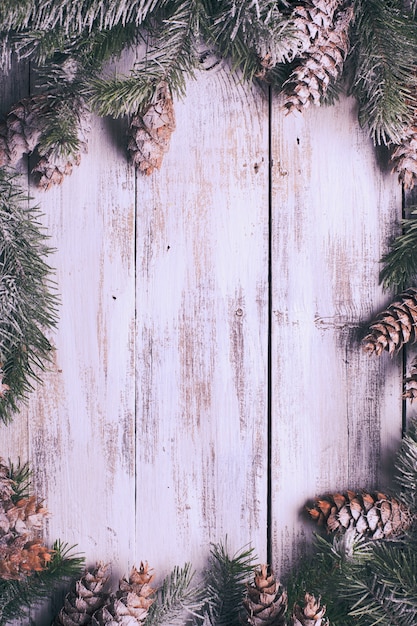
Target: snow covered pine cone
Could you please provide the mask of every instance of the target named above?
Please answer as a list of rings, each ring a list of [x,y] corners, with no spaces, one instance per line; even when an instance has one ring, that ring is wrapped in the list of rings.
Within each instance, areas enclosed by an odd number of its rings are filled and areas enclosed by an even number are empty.
[[[401,535],[410,528],[413,522],[413,516],[407,507],[401,502],[380,492],[372,493],[347,491],[347,493],[337,493],[328,495],[316,500],[313,507],[307,509],[312,519],[325,528],[330,532],[343,532],[349,529],[353,529],[357,532],[372,539],[385,539]]]
[[[291,626],[328,626],[328,620],[324,616],[327,608],[321,604],[321,599],[316,597],[312,594],[306,592],[304,599],[304,605],[302,608],[299,604],[295,604],[291,618]]]
[[[122,579],[119,584],[119,590],[115,593],[110,595],[105,605],[94,614],[91,622],[93,626],[115,626],[119,624],[123,626],[135,626],[143,623],[148,614],[148,610],[155,600],[154,595],[156,590],[150,586],[154,576],[150,573],[147,563],[141,563],[139,570],[133,567],[128,580]]]
[[[286,622],[285,615],[287,608],[287,594],[275,577],[272,571],[270,571],[267,565],[263,564],[256,570],[253,583],[247,586],[247,595],[243,602],[244,612],[242,616],[242,623],[246,625],[255,626],[285,626]]]
[[[53,622],[53,626],[84,626],[91,623],[92,615],[105,604],[105,597],[104,589],[109,577],[109,565],[104,565],[99,562],[93,571],[86,571],[82,578],[76,581],[74,589],[69,592],[65,598],[63,607]]]
[[[411,288],[401,294],[392,302],[388,308],[380,313],[374,322],[369,325],[369,333],[364,337],[363,342],[364,350],[370,354],[375,353],[378,357],[385,349],[392,355],[397,352],[408,342],[415,342],[417,338],[416,332],[417,316],[417,289]]]
[[[152,101],[144,112],[139,112],[132,117],[129,132],[128,151],[132,161],[140,170],[149,175],[156,169],[160,168],[165,154],[169,148],[171,136],[175,128],[175,113],[169,84],[162,80],[157,87]]]
[[[343,0],[311,0],[307,5],[295,7],[295,25],[298,30],[298,36],[302,43],[301,48],[298,53],[299,60],[284,87],[285,98],[284,105],[288,112],[295,110],[301,111],[310,104],[319,105],[326,93],[330,83],[335,81],[341,76],[350,45],[349,38],[349,26],[354,14],[352,6],[342,11]]]

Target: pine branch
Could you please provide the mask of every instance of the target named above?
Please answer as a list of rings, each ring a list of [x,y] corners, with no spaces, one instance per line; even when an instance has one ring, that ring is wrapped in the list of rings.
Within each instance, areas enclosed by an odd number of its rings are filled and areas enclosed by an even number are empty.
[[[0,168],[0,361],[4,374],[4,382],[9,388],[0,399],[0,418],[6,423],[12,419],[12,412],[17,410],[19,402],[26,399],[28,392],[32,389],[34,380],[39,380],[39,372],[45,369],[52,347],[44,333],[46,329],[55,327],[57,319],[57,297],[49,291],[52,285],[50,276],[51,270],[44,260],[52,251],[46,244],[46,237],[38,220],[38,207],[27,207],[28,199],[16,182],[16,175]]]
[[[415,514],[417,514],[417,420],[415,419],[410,422],[408,430],[401,442],[401,445],[397,454],[395,464],[396,473],[395,480],[400,489],[399,497],[409,508]]]
[[[194,574],[189,563],[182,568],[175,567],[171,573],[165,578],[159,591],[155,603],[151,605],[148,616],[145,622],[145,626],[180,626],[188,621],[191,616],[198,617],[201,611],[203,602],[201,598],[200,590],[196,587],[191,586]]]
[[[238,626],[240,622],[240,612],[246,587],[255,568],[253,548],[244,549],[230,557],[227,551],[227,542],[226,545],[220,544],[212,545],[206,579],[207,598],[206,619],[211,626]]]
[[[14,503],[22,498],[28,498],[30,494],[31,476],[32,473],[28,462],[22,464],[19,458],[17,465],[15,465],[9,460],[8,476],[13,482],[13,494],[11,495],[11,499]]]
[[[135,113],[144,109],[151,99],[158,84],[162,81],[167,82],[172,90],[182,97],[185,93],[186,78],[193,75],[198,56],[195,49],[195,37],[199,22],[198,3],[187,1],[170,2],[169,11],[161,11],[146,24],[146,30],[142,30],[140,34],[146,50],[142,59],[137,62],[129,77],[118,79],[93,78],[89,83],[89,105],[100,115],[110,115],[114,117]]]
[[[391,249],[382,257],[381,261],[384,265],[380,273],[380,281],[384,289],[391,289],[404,288],[409,285],[417,275],[417,211],[414,207],[410,214],[410,218],[401,220],[402,233],[396,237],[391,245]]]
[[[359,103],[359,119],[362,125],[368,125],[375,144],[401,143],[402,128],[409,125],[412,119],[416,82],[415,61],[417,54],[417,26],[407,15],[403,14],[395,0],[356,0],[355,6],[354,53],[354,73],[352,91]]]
[[[60,587],[70,579],[77,578],[83,569],[84,557],[72,552],[74,548],[60,541],[56,541],[53,547],[53,558],[45,570],[27,577],[22,580],[0,580],[0,625],[2,626],[11,620],[22,619],[26,617],[31,607],[38,606]]]
[[[269,72],[278,65],[290,61],[293,57],[298,45],[297,33],[287,7],[288,3],[277,2],[273,0],[264,2],[245,0],[238,4],[233,0],[228,0],[220,3],[213,0],[206,0],[205,5],[207,25],[203,34],[208,43],[213,43],[216,47],[220,56],[224,58],[230,58],[233,68],[240,68],[243,74],[244,79],[250,81],[257,77],[269,80],[275,76]]]
[[[383,626],[414,626],[417,622],[417,556],[415,548],[405,543],[395,542],[386,542],[375,546],[372,557],[363,576],[359,577],[347,576],[345,590],[346,596],[352,604],[349,615],[353,617],[357,625],[364,626],[371,624],[379,624]]]

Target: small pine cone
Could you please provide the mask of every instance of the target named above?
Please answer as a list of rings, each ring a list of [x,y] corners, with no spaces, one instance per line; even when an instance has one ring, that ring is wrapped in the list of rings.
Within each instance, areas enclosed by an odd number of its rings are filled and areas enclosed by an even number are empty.
[[[43,128],[42,116],[47,111],[48,107],[47,96],[39,94],[30,97],[24,98],[14,105],[7,116],[5,121],[0,124],[0,166],[15,165],[21,159],[24,154],[30,154],[36,148]]]
[[[286,622],[285,615],[287,608],[287,594],[268,567],[265,563],[255,572],[254,583],[247,586],[247,595],[243,602],[245,612],[242,618],[242,623],[246,625],[255,626],[285,626]]]
[[[306,592],[304,600],[304,605],[302,608],[299,604],[295,604],[291,618],[291,622],[292,626],[324,626],[329,623],[325,617],[326,607],[321,604],[321,598],[317,598],[313,595]]]
[[[13,531],[16,535],[24,535],[28,541],[33,539],[42,528],[44,520],[48,513],[47,509],[40,503],[37,502],[35,496],[27,498],[22,498],[17,502],[9,507],[5,513],[9,521],[9,531]]]
[[[315,505],[307,510],[314,521],[323,526],[330,532],[343,532],[349,529],[353,529],[357,532],[372,539],[385,539],[401,535],[410,528],[413,522],[413,516],[406,506],[394,498],[378,492],[374,493],[356,493],[348,490],[346,494],[339,493],[328,495],[315,501]]]
[[[378,357],[385,349],[392,355],[399,351],[406,342],[415,342],[417,338],[415,329],[417,322],[417,289],[410,288],[395,299],[388,308],[379,314],[375,321],[370,324],[369,329],[370,331],[363,340],[364,350],[370,354],[375,353]]]
[[[161,167],[163,158],[169,147],[171,136],[175,128],[175,113],[169,85],[163,81],[157,87],[152,101],[144,113],[139,112],[132,118],[129,131],[128,151],[132,161],[140,170],[149,175],[156,169]]]
[[[40,158],[31,171],[34,176],[38,187],[46,191],[55,185],[60,185],[66,176],[71,175],[74,167],[79,165],[81,161],[81,153],[87,153],[88,149],[88,135],[91,129],[90,122],[90,115],[80,100],[78,106],[78,125],[77,129],[78,147],[78,151],[70,154],[60,153],[58,149],[52,149],[48,151],[44,151],[39,146],[38,150]]]
[[[299,63],[293,71],[285,86],[285,95],[284,106],[288,112],[295,110],[301,111],[312,103],[318,107],[326,93],[330,83],[336,81],[343,71],[344,64],[349,48],[349,38],[348,34],[350,23],[353,17],[353,7],[338,13],[333,23],[335,11],[339,2],[332,2],[328,11],[321,11],[316,15],[304,9],[306,19],[314,16],[314,21],[306,23],[305,27],[310,37],[310,45],[304,50]],[[328,3],[319,3],[324,5],[324,9]]]
[[[119,584],[119,589],[116,593],[111,595],[105,606],[100,609],[93,615],[92,622],[92,626],[116,626],[120,624],[123,626],[134,626],[137,624],[142,624],[148,615],[148,610],[155,600],[154,596],[155,590],[150,586],[153,576],[150,572],[147,564],[141,563],[139,570],[133,567],[129,579],[130,580],[122,579]]]
[[[399,145],[396,146],[391,155],[391,159],[394,164],[393,172],[397,172],[398,176],[399,182],[402,183],[405,189],[412,190],[417,180],[417,111],[414,121],[414,125],[409,128],[404,130],[404,137]]]
[[[410,376],[405,378],[405,386],[406,388],[403,394],[403,398],[408,399],[412,402],[417,398],[417,358],[412,361],[410,372]]]
[[[60,612],[53,622],[53,626],[84,626],[91,623],[92,615],[100,608],[104,605],[105,597],[104,589],[109,577],[109,565],[104,565],[100,562],[93,571],[86,571],[83,577],[76,582],[74,590],[70,591],[65,598],[64,605]]]

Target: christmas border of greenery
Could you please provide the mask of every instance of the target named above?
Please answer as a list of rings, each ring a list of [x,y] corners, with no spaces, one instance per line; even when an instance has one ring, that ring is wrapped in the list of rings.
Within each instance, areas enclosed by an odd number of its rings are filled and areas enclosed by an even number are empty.
[[[297,66],[302,59],[305,33],[300,31],[299,24],[304,9],[320,8],[330,13],[350,8],[353,14],[349,29],[349,51],[341,73],[337,76],[323,63],[317,76],[326,73],[324,101],[332,103],[342,89],[357,99],[359,122],[368,128],[375,144],[385,144],[391,148],[403,142],[405,129],[412,127],[416,117],[417,74],[416,70],[417,46],[416,0],[261,0],[102,0],[84,0],[75,3],[70,0],[4,0],[0,9],[0,65],[5,73],[14,63],[29,61],[37,74],[34,92],[44,92],[48,98],[48,111],[43,122],[38,147],[40,154],[54,153],[74,157],[79,154],[82,141],[79,136],[81,102],[91,111],[101,116],[118,117],[144,113],[162,80],[179,98],[185,94],[187,79],[193,78],[208,50],[229,63],[232,71],[238,70],[245,80],[283,92],[293,87],[297,77]],[[106,63],[130,47],[143,47],[144,55],[136,60],[127,76],[106,75]],[[322,59],[312,56],[312,66],[325,60],[331,46],[331,37],[328,48],[322,50]]]

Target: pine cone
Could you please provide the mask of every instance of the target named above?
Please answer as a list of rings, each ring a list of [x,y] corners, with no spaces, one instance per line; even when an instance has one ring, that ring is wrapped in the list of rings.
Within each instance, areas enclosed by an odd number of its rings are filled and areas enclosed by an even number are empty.
[[[0,579],[13,580],[20,580],[33,573],[43,571],[52,558],[53,551],[49,550],[40,540],[35,540],[27,542],[25,536],[19,536],[7,541],[4,545],[3,538],[0,541]]]
[[[84,626],[91,623],[92,614],[104,605],[105,599],[105,595],[103,589],[108,580],[109,574],[109,565],[104,565],[100,562],[93,571],[87,571],[81,579],[76,582],[74,590],[67,594],[63,607],[58,615],[53,622],[53,626]]]
[[[413,516],[406,506],[399,501],[380,492],[372,493],[356,493],[348,490],[346,494],[339,493],[328,495],[315,501],[315,506],[307,508],[313,520],[325,527],[330,532],[343,532],[350,528],[372,539],[379,539],[388,538],[400,535],[410,528],[413,521]]]
[[[143,114],[139,112],[132,118],[129,133],[128,151],[133,163],[148,176],[156,169],[160,169],[164,155],[168,150],[172,133],[175,129],[175,113],[168,83],[162,81],[157,88],[152,102]]]
[[[370,331],[363,340],[364,350],[370,354],[375,353],[378,357],[385,349],[392,355],[400,350],[406,342],[415,342],[417,338],[415,330],[417,321],[417,289],[411,288],[398,296],[387,309],[380,313],[376,320],[368,326]]]
[[[297,14],[296,24],[303,35],[304,41],[300,62],[293,71],[284,88],[286,95],[284,106],[289,112],[295,109],[300,111],[312,103],[319,106],[331,81],[335,81],[341,75],[349,48],[349,26],[353,16],[353,7],[337,13],[337,8],[341,5],[341,1],[327,2],[323,0],[313,0],[313,5],[305,7],[299,7],[295,10]]]
[[[391,155],[391,159],[394,164],[393,172],[397,172],[398,176],[399,182],[403,184],[404,188],[412,190],[417,180],[417,112],[412,126],[404,129],[404,137],[399,145],[396,146]]]
[[[314,595],[306,592],[304,600],[304,608],[297,604],[294,607],[291,622],[292,626],[325,626],[328,622],[324,615],[326,611],[326,607],[323,604],[322,606],[320,596],[317,600]]]
[[[14,105],[7,116],[5,121],[0,124],[0,166],[15,165],[26,154],[32,153],[38,143],[43,127],[42,117],[48,109],[47,95],[40,94],[29,97],[23,99]]]
[[[45,191],[51,188],[52,186],[61,184],[66,176],[71,175],[73,170],[73,166],[79,166],[81,159],[81,153],[87,153],[88,147],[88,134],[90,130],[90,115],[80,100],[78,111],[78,123],[77,132],[79,144],[79,151],[72,154],[65,154],[59,153],[57,149],[46,151],[38,148],[40,158],[32,170],[37,186]]]
[[[274,574],[269,570],[267,565],[261,565],[259,569],[255,572],[254,583],[247,586],[247,596],[243,602],[243,605],[246,613],[242,619],[243,623],[252,626],[285,626],[286,622],[285,615],[287,607],[287,594],[280,584],[275,578]]]
[[[105,606],[100,609],[93,615],[92,622],[92,626],[115,626],[120,623],[123,626],[133,626],[136,624],[142,624],[147,617],[149,608],[153,604],[155,591],[150,585],[153,578],[149,571],[147,563],[145,564],[141,563],[140,569],[132,568],[129,580],[122,579],[119,584],[119,589],[116,594],[112,594]]]

